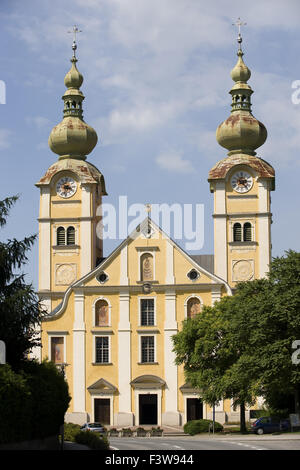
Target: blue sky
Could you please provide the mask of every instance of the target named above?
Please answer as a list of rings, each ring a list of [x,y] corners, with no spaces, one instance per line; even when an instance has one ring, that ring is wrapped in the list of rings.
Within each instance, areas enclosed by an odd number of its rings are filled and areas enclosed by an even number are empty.
[[[226,155],[226,151],[216,143],[215,129],[230,114],[230,72],[237,60],[237,30],[232,24],[240,16],[247,24],[242,30],[244,59],[252,74],[249,83],[254,91],[252,98],[254,116],[264,123],[268,131],[268,138],[257,154],[271,163],[276,169],[276,190],[272,195],[273,224],[272,229],[273,256],[281,255],[289,248],[299,250],[299,196],[300,104],[292,103],[292,83],[300,78],[299,52],[300,48],[300,3],[296,0],[257,1],[177,0],[0,0],[0,79],[6,84],[6,104],[0,104],[0,145],[1,175],[0,198],[19,193],[21,198],[12,211],[7,226],[1,230],[1,239],[16,237],[20,239],[37,231],[39,192],[34,185],[57,158],[48,147],[48,137],[52,127],[61,121],[63,105],[61,97],[65,90],[64,77],[70,66],[72,35],[67,33],[75,23],[83,31],[78,36],[78,68],[84,77],[82,90],[86,97],[84,103],[84,120],[96,129],[99,139],[98,145],[88,158],[105,176],[108,193],[107,202],[118,206],[118,195],[126,195],[129,203],[203,204],[205,211],[205,242],[201,253],[213,253],[213,198],[207,180],[209,169]],[[37,288],[38,246],[32,250],[26,272]],[[105,256],[119,242],[106,241]]]

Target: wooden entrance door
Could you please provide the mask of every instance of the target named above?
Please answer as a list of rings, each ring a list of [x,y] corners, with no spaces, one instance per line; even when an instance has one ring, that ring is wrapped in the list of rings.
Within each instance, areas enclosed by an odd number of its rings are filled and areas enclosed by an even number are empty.
[[[201,400],[197,398],[187,398],[187,421],[202,419],[203,417],[203,404]]]
[[[110,399],[107,399],[102,398],[98,399],[94,399],[94,416],[95,422],[99,422],[104,425],[110,425]]]
[[[139,423],[140,425],[144,424],[144,425],[148,424],[157,425],[157,394],[140,394],[139,397]]]

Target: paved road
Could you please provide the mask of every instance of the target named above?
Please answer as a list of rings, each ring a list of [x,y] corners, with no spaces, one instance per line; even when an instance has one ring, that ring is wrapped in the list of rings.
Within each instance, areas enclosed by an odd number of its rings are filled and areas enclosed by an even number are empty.
[[[168,437],[146,438],[110,438],[110,444],[112,449],[119,450],[159,450],[175,452],[185,450],[274,450],[300,450],[300,435],[296,439],[293,435],[290,439],[286,436],[260,436],[214,437]]]

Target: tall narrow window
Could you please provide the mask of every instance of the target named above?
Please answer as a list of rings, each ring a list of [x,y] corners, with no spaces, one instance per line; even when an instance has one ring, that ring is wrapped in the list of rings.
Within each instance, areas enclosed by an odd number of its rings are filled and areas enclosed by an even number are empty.
[[[109,324],[109,307],[107,301],[103,300],[98,300],[95,305],[95,326],[108,326]]]
[[[155,360],[154,339],[154,336],[142,336],[141,339],[141,362],[144,363],[153,363]]]
[[[57,232],[57,245],[65,245],[65,231],[64,227],[58,227]]]
[[[67,232],[67,245],[75,245],[75,228],[73,227],[68,227]]]
[[[248,222],[244,224],[243,229],[243,240],[244,242],[248,242],[252,241],[252,228],[251,223]]]
[[[109,363],[109,338],[106,336],[102,337],[96,337],[96,353],[95,362],[98,363]]]
[[[149,281],[153,280],[153,257],[150,253],[146,253],[141,256],[140,260],[141,266],[141,280],[144,281]]]
[[[187,317],[189,318],[193,318],[198,314],[201,312],[201,304],[199,299],[195,297],[188,299],[187,308]]]
[[[62,337],[51,337],[51,361],[55,363],[56,364],[62,364],[64,361],[64,338]]]
[[[241,224],[239,223],[235,223],[233,227],[233,241],[236,242],[241,242],[242,240],[242,231]]]
[[[154,321],[154,299],[142,299],[140,300],[141,304],[140,303],[141,321],[141,325],[144,326],[150,326],[155,324]]]

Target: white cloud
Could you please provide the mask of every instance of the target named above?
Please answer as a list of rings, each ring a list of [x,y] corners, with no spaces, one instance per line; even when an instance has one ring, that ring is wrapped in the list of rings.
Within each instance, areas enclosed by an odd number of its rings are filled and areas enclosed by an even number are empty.
[[[40,130],[41,129],[51,126],[51,122],[49,119],[42,116],[36,116],[32,117],[28,116],[25,120],[27,123],[28,124],[35,127]]]
[[[2,129],[4,128],[0,129],[0,150],[3,149],[9,148],[11,144],[10,139],[12,133],[13,132],[8,129]]]
[[[191,163],[189,160],[185,160],[180,153],[170,151],[170,152],[163,153],[159,154],[156,158],[156,163],[161,169],[173,172],[186,173],[190,173],[194,171]]]

